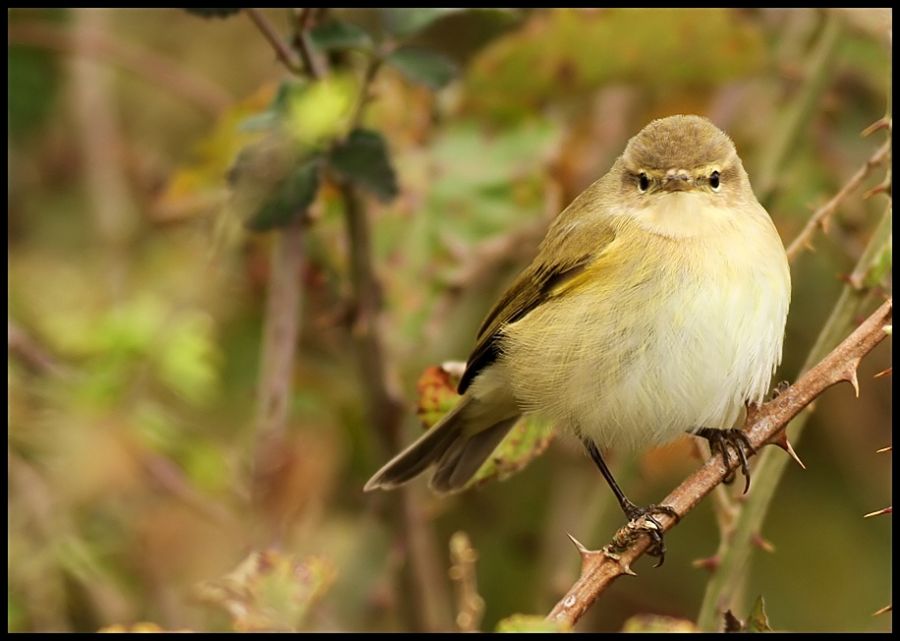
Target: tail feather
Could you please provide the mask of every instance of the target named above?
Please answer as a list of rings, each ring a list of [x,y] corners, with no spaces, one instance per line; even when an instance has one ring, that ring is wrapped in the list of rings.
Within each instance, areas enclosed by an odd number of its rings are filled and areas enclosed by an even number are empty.
[[[438,463],[438,469],[431,482],[432,488],[444,492],[462,488],[492,452],[515,422],[516,418],[504,418],[484,429],[478,429],[476,424],[485,422],[483,414],[472,410],[478,402],[464,396],[459,404],[435,426],[430,429],[417,440],[383,466],[365,485],[364,492],[379,489],[392,489],[416,477],[434,463]]]
[[[452,451],[448,450],[446,454],[438,462],[437,469],[429,485],[434,489],[441,492],[449,492],[461,489],[477,472],[484,462],[496,448],[514,424],[518,417],[513,417],[497,424],[465,441],[458,440],[459,446]]]

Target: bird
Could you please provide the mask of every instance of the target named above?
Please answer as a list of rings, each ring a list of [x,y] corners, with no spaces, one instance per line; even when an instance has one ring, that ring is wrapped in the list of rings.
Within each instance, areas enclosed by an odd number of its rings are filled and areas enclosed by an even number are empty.
[[[638,506],[629,500],[610,472],[600,450],[639,450],[669,442],[687,432],[707,439],[729,468],[725,481],[733,480],[728,451],[732,449],[749,485],[747,458],[753,447],[735,425],[748,403],[762,403],[780,360],[791,293],[790,273],[784,246],[770,215],[757,200],[733,141],[708,119],[694,115],[674,115],[652,121],[631,138],[608,172],[573,200],[550,225],[533,261],[521,272],[485,317],[458,386],[460,401],[445,417],[376,472],[363,489],[394,489],[435,466],[429,487],[440,493],[462,490],[522,415],[537,415],[553,422],[556,428],[579,439],[611,488],[629,522],[644,520],[653,543],[649,552],[663,559],[665,552],[658,515],[678,516],[669,505]]]

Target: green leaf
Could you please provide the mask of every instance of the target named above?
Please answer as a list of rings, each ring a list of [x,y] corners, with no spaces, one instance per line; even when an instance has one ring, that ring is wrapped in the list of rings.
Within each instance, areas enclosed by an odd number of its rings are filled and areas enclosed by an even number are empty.
[[[387,31],[396,36],[407,37],[423,30],[434,22],[451,13],[462,10],[449,8],[444,9],[434,8],[396,9],[383,9],[382,13]]]
[[[761,594],[757,598],[751,610],[747,620],[746,627],[746,632],[772,632],[773,630],[770,625],[768,619],[765,609],[765,603]]]
[[[387,201],[396,196],[398,190],[394,170],[391,163],[386,143],[380,134],[371,130],[355,129],[347,139],[332,151],[330,162],[332,167],[345,178],[371,191],[383,201]]]
[[[478,471],[466,487],[472,488],[494,480],[503,481],[520,471],[546,450],[554,437],[553,425],[547,421],[533,417],[522,417],[513,427]]]
[[[292,85],[286,92],[283,108],[284,116],[282,123],[287,133],[297,142],[306,147],[322,146],[346,135],[350,129],[355,106],[358,102],[360,89],[358,79],[349,74],[330,74],[323,79],[303,85]]]
[[[215,18],[226,18],[239,12],[243,9],[240,8],[185,8],[184,10],[189,13],[206,19]]]
[[[348,22],[335,20],[318,25],[309,32],[310,39],[314,46],[321,50],[326,51],[346,49],[360,49],[369,50],[372,46],[372,40],[368,33],[358,26]]]
[[[515,614],[502,620],[497,624],[496,631],[501,633],[520,632],[547,632],[551,633],[566,632],[570,631],[571,627],[565,623],[549,621],[544,616],[534,615]]]
[[[254,231],[264,231],[284,226],[306,210],[315,198],[319,184],[319,157],[314,157],[300,165],[283,180],[276,189],[274,195],[266,201],[257,213],[245,223],[247,228]]]
[[[419,83],[436,90],[441,88],[450,82],[458,73],[458,67],[453,61],[440,53],[418,48],[406,47],[394,51],[386,58],[386,62],[394,67],[412,81]]]

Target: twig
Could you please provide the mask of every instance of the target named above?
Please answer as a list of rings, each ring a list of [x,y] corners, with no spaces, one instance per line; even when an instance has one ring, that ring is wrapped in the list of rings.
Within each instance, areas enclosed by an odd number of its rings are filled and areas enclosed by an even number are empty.
[[[254,504],[260,499],[261,485],[270,474],[281,450],[286,430],[297,340],[301,302],[301,273],[303,262],[303,241],[306,212],[302,212],[278,234],[273,247],[264,324],[258,396],[257,441],[254,462]]]
[[[821,227],[826,233],[829,218],[847,197],[856,190],[873,169],[882,164],[888,156],[891,150],[891,141],[888,140],[866,161],[831,199],[813,213],[801,231],[790,244],[787,250],[788,259],[792,261],[804,248],[811,248],[811,239],[817,228]]]
[[[301,9],[295,9],[297,23],[293,40],[293,44],[302,59],[304,67],[307,72],[312,78],[317,79],[322,77],[323,71],[320,67],[314,54],[311,49],[308,37],[308,31],[313,14],[311,8],[303,8]]]
[[[749,412],[744,431],[753,447],[757,450],[777,437],[791,419],[826,389],[842,381],[850,382],[858,390],[856,371],[860,360],[885,338],[884,326],[891,321],[892,301],[888,300],[834,350],[786,391],[756,410]],[[548,615],[548,619],[574,625],[612,581],[624,574],[632,574],[631,564],[645,552],[650,544],[648,537],[642,536],[632,543],[622,546],[621,542],[631,534],[629,525],[618,532],[614,540],[615,546],[592,552],[581,547],[583,566],[581,577]],[[682,518],[721,482],[727,471],[720,455],[708,461],[696,472],[666,497],[662,504],[672,507]],[[665,516],[658,518],[664,530],[669,530],[676,524],[673,518]],[[622,549],[618,554],[612,554],[611,549]]]
[[[351,331],[356,347],[360,371],[368,399],[369,415],[385,446],[393,451],[399,447],[399,429],[404,411],[404,404],[393,375],[387,371],[380,328],[381,285],[375,274],[372,256],[371,230],[362,197],[349,183],[342,183],[339,188],[345,212],[353,289],[353,317]]]
[[[82,32],[77,43],[71,31],[34,21],[10,23],[8,30],[8,45],[23,45],[43,48],[64,53],[73,53],[94,57],[105,63],[116,65],[167,89],[169,95],[185,98],[212,116],[217,116],[234,101],[232,97],[220,87],[203,76],[191,74],[185,71],[178,62],[148,49],[142,49],[116,39],[101,31]]]
[[[298,74],[302,73],[303,69],[300,65],[296,56],[288,45],[280,36],[265,16],[259,9],[253,8],[245,8],[244,12],[270,44],[274,50],[277,60],[281,62],[287,69],[293,73]]]
[[[452,535],[449,543],[451,560],[449,576],[456,586],[458,609],[456,620],[459,630],[463,632],[475,632],[479,630],[485,606],[483,598],[479,595],[477,586],[476,563],[478,556],[465,532],[459,531]]]
[[[353,186],[345,182],[338,182],[345,211],[353,288],[353,319],[351,331],[368,408],[367,415],[387,452],[393,453],[400,448],[400,429],[405,413],[405,407],[398,389],[395,373],[388,367],[380,328],[381,286],[375,273],[372,255],[371,230],[362,198]],[[413,488],[404,485],[399,491],[401,495],[404,545],[410,556],[410,571],[413,582],[413,598],[421,603],[416,612],[421,618],[419,626],[429,631],[446,630],[449,619],[444,584],[433,570],[434,556],[430,533],[426,531],[427,524],[419,517],[420,507]]]

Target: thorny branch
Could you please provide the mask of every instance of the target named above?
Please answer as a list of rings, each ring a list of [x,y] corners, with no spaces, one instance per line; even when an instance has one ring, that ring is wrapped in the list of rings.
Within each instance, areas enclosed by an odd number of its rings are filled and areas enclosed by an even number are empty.
[[[756,450],[767,444],[779,444],[784,428],[793,417],[829,387],[843,381],[850,382],[858,395],[859,387],[856,372],[861,359],[886,337],[885,326],[891,322],[893,300],[889,299],[827,356],[792,386],[759,408],[750,410],[743,430]],[[619,576],[633,573],[631,566],[649,547],[650,542],[648,536],[642,536],[629,544],[620,545],[635,533],[635,525],[629,524],[616,533],[612,544],[599,551],[591,551],[578,544],[583,563],[581,576],[547,616],[548,620],[562,624],[574,625],[608,586]],[[722,481],[727,471],[721,457],[716,455],[666,497],[662,504],[672,507],[681,518],[689,512]],[[658,518],[665,531],[675,526],[674,518],[662,516]],[[620,553],[613,553],[612,549],[622,549]]]
[[[821,227],[826,233],[830,217],[847,197],[860,185],[873,169],[881,165],[890,154],[892,141],[888,140],[863,164],[847,182],[830,200],[814,212],[800,232],[786,250],[789,260],[793,260],[803,249],[811,247],[811,239],[817,228]]]

